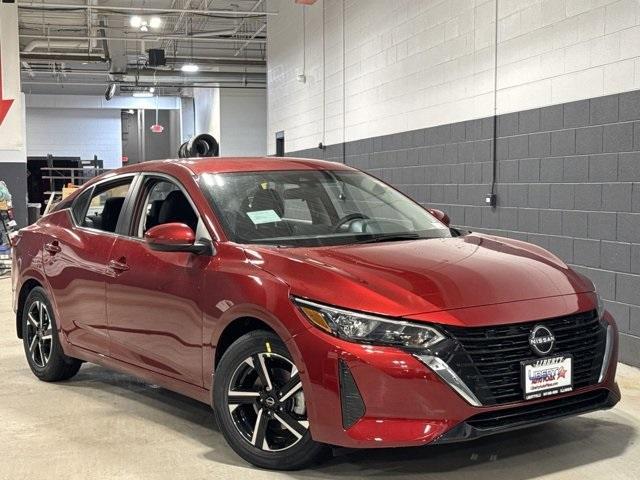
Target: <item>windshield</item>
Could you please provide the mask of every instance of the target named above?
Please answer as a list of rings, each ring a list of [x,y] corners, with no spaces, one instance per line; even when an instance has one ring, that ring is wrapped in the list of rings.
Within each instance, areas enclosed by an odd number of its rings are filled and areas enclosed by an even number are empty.
[[[236,243],[270,244],[289,246],[319,246],[366,242],[442,237],[451,237],[450,230],[420,206],[375,178],[358,171],[303,170],[293,171],[239,172],[218,174],[206,173],[201,176],[200,183],[214,209],[220,217],[228,237]]]

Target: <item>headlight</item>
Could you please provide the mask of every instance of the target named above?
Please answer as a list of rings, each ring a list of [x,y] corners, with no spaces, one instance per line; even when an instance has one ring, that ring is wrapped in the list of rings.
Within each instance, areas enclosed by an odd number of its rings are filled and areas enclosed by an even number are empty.
[[[428,348],[443,340],[444,336],[437,330],[429,326],[408,322],[391,320],[374,316],[321,305],[306,300],[294,298],[294,302],[308,320],[317,327],[342,339],[364,343],[406,347],[413,348]]]

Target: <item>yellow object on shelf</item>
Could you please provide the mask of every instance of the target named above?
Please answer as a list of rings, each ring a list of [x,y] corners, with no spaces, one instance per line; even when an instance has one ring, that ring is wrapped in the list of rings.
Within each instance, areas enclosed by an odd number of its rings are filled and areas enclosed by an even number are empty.
[[[78,186],[71,183],[70,183],[63,187],[62,192],[62,199],[66,198],[79,188]]]

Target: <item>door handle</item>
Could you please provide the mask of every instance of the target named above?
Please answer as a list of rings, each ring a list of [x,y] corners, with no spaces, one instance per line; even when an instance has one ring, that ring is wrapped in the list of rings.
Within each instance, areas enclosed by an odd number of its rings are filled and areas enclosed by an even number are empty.
[[[61,251],[61,247],[59,246],[59,242],[56,240],[53,241],[44,245],[44,249],[52,255],[56,255],[55,254],[60,252]]]
[[[123,272],[129,270],[129,266],[124,262],[114,260],[110,260],[108,263],[108,267],[113,270],[117,272]]]

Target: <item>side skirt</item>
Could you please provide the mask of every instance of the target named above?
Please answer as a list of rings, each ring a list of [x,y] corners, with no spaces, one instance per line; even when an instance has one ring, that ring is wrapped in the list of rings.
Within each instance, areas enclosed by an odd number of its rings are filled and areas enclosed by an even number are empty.
[[[198,386],[157,373],[110,357],[83,349],[73,345],[67,342],[64,349],[66,355],[91,363],[97,364],[106,368],[128,374],[145,381],[162,387],[194,399],[210,406],[211,399],[209,390],[203,388]]]

